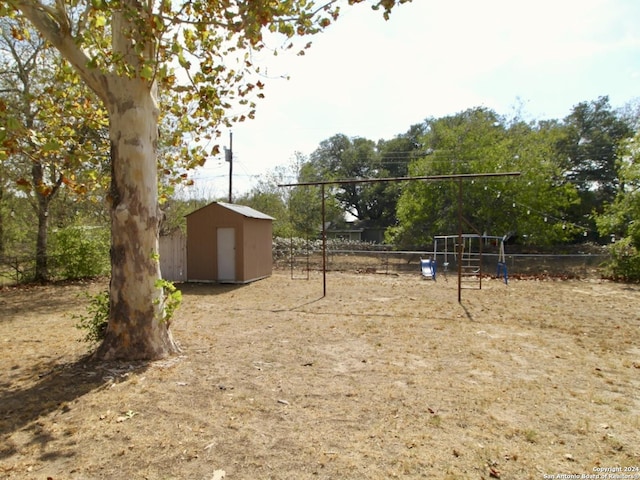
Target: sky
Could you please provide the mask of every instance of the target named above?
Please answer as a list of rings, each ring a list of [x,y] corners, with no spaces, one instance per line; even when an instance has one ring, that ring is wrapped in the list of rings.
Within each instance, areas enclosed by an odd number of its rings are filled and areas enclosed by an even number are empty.
[[[297,151],[308,156],[325,140],[337,134],[374,140],[391,139],[428,118],[438,118],[482,106],[510,118],[517,114],[526,120],[563,119],[576,104],[608,95],[612,107],[617,108],[640,98],[640,0],[538,0],[534,1],[502,0],[414,0],[395,9],[387,22],[366,4],[343,8],[340,18],[324,32],[312,38],[313,44],[303,57],[289,54],[259,58],[262,68],[266,72],[264,98],[258,101],[255,118],[232,128],[234,157],[232,187],[234,197],[246,192],[278,166],[290,165]],[[210,199],[227,197],[229,188],[229,165],[221,156],[211,159],[194,173],[193,195]],[[228,132],[222,136],[223,145],[228,146]]]

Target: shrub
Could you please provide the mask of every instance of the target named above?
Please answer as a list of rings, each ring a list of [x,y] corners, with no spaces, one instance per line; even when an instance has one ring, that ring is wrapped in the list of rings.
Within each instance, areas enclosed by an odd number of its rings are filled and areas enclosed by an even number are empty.
[[[272,244],[274,261],[287,258],[291,255],[296,256],[318,253],[322,252],[322,241],[319,239],[306,239],[298,237],[285,238],[281,237],[275,237]],[[327,251],[334,251],[342,250],[353,251],[377,251],[390,249],[389,245],[382,245],[369,242],[353,240],[331,238],[327,240]]]
[[[630,236],[620,240],[613,244],[609,247],[612,257],[611,261],[607,267],[608,273],[612,276],[614,280],[619,280],[627,282],[640,282],[640,253],[637,248],[633,246]]]
[[[87,308],[87,314],[79,314],[72,317],[77,321],[76,328],[86,331],[85,335],[81,340],[88,343],[94,344],[99,343],[104,339],[108,323],[109,316],[110,300],[109,291],[106,290],[95,295],[86,294],[89,300]],[[157,281],[156,286],[163,289],[164,294],[162,308],[163,312],[163,316],[162,320],[169,326],[175,312],[182,302],[182,292],[171,282],[162,279]]]
[[[53,266],[52,271],[56,277],[64,279],[76,279],[94,277],[107,274],[110,266],[109,257],[109,249],[110,239],[108,229],[103,227],[85,227],[75,226],[61,229],[53,232],[51,254]]]
[[[163,289],[163,300],[161,306],[163,313],[163,321],[167,322],[167,326],[170,326],[171,321],[176,311],[182,303],[182,295],[181,291],[177,289],[173,282],[162,279],[156,280],[156,287]]]
[[[93,344],[99,343],[104,339],[108,322],[109,314],[109,294],[107,290],[92,296],[86,293],[86,295],[89,299],[89,304],[87,308],[87,315],[79,314],[71,317],[78,321],[76,328],[87,332],[81,341]]]

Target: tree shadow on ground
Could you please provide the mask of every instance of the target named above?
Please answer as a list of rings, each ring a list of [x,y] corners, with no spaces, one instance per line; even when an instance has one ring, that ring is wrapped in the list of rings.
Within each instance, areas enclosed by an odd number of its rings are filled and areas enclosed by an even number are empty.
[[[41,314],[46,315],[63,304],[68,310],[85,305],[87,301],[87,293],[94,291],[97,286],[101,285],[102,279],[81,281],[53,282],[45,284],[38,284],[34,283],[0,287],[0,323],[9,322],[23,319],[25,308],[25,298],[28,298],[28,309],[31,314]]]
[[[223,295],[240,289],[249,285],[250,284],[223,284],[215,283],[193,282],[186,283],[175,283],[176,288],[181,292],[183,296],[192,296],[215,295]]]
[[[88,356],[69,363],[59,363],[55,361],[41,362],[19,371],[23,383],[29,383],[23,388],[12,388],[10,383],[4,383],[0,389],[0,461],[16,453],[16,448],[8,439],[13,433],[23,430],[31,437],[29,443],[43,447],[54,439],[52,435],[43,429],[38,419],[55,412],[65,413],[70,410],[69,404],[86,394],[126,380],[130,372],[144,371],[149,365],[145,362],[127,363],[101,363],[93,361]],[[28,382],[31,377],[36,382]]]

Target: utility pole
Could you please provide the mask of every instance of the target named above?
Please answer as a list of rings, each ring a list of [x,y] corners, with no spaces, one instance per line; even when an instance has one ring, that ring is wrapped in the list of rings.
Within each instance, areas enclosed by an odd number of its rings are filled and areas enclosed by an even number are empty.
[[[229,148],[224,147],[225,153],[225,161],[229,162],[229,183],[228,202],[232,204],[232,185],[233,163],[233,146],[232,148],[233,139],[232,132],[230,132],[229,143]]]

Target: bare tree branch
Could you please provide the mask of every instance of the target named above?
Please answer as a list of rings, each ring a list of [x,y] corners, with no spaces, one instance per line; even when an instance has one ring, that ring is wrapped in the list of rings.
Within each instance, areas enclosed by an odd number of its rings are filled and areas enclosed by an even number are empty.
[[[38,0],[8,0],[9,4],[21,11],[24,15],[52,45],[60,51],[61,55],[75,67],[85,82],[101,99],[105,100],[107,95],[106,78],[104,74],[88,66],[90,58],[78,46],[71,35],[68,16],[63,2],[57,2],[57,8],[54,9]]]

